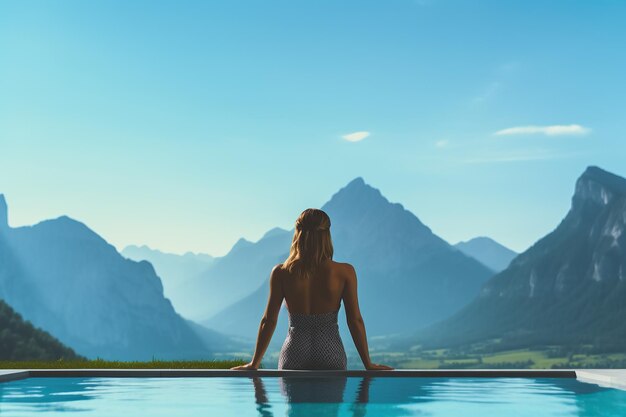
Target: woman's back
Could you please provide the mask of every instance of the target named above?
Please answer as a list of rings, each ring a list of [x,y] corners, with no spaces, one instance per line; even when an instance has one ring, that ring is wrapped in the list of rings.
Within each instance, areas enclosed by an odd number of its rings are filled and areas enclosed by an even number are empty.
[[[281,270],[280,276],[286,304],[289,312],[296,314],[318,314],[338,311],[340,307],[346,279],[346,269],[347,264],[340,263],[327,259],[319,265],[315,273],[309,277],[299,276],[286,270]]]
[[[342,265],[327,259],[319,264],[314,273],[308,276],[299,275],[280,268],[282,272],[279,276],[284,298],[287,304],[289,319],[289,326],[288,333],[279,355],[278,369],[346,369],[347,359],[343,344],[339,333],[337,320],[345,282]]]

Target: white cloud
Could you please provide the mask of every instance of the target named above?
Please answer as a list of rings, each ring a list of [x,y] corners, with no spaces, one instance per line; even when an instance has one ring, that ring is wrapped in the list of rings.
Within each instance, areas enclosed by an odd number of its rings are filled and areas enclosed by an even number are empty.
[[[366,131],[358,131],[356,132],[350,133],[342,136],[342,138],[348,141],[353,142],[357,142],[362,140],[370,136],[370,132]]]
[[[443,139],[435,142],[435,146],[438,148],[443,148],[448,146],[449,144],[449,140],[445,139]]]
[[[518,135],[543,134],[549,136],[572,135],[585,135],[592,130],[577,124],[572,124],[570,125],[533,126],[535,125],[525,126],[521,126],[503,129],[496,132],[494,134],[499,136]]]

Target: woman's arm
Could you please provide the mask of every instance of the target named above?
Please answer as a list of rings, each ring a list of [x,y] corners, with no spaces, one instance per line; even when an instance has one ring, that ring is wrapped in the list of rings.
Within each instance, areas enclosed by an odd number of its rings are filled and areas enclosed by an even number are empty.
[[[284,297],[282,286],[280,279],[280,265],[276,265],[273,269],[270,276],[270,293],[267,306],[264,314],[260,323],[255,350],[252,360],[248,364],[230,368],[236,370],[243,370],[258,369],[264,354],[268,346],[274,332],[280,310]]]
[[[346,313],[347,323],[354,342],[361,359],[365,368],[369,370],[389,370],[394,368],[384,365],[380,365],[372,363],[370,358],[364,322],[360,312],[358,301],[357,288],[357,280],[356,273],[353,266],[347,263],[347,270],[346,279],[342,296]]]

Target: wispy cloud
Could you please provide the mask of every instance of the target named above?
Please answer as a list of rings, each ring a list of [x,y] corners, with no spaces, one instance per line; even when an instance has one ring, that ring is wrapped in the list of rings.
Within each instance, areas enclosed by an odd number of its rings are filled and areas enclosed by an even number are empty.
[[[370,132],[366,131],[358,131],[356,132],[350,133],[342,136],[342,138],[348,141],[353,142],[357,142],[362,140],[370,136]]]
[[[450,144],[449,140],[445,139],[443,139],[435,142],[435,147],[439,148],[443,148],[447,147]]]
[[[472,98],[472,104],[481,104],[491,99],[497,95],[500,91],[502,87],[501,82],[497,81],[493,81],[486,87],[482,93]]]
[[[470,105],[477,106],[487,104],[495,99],[503,93],[511,82],[515,80],[516,74],[520,71],[521,63],[514,60],[501,63],[501,64],[491,68],[490,71],[491,82],[483,85],[480,92],[471,98]]]
[[[540,134],[550,136],[577,135],[587,135],[592,129],[576,124],[572,124],[570,125],[561,125],[539,126],[534,125],[513,127],[500,130],[493,134],[499,136],[520,135],[525,135]]]

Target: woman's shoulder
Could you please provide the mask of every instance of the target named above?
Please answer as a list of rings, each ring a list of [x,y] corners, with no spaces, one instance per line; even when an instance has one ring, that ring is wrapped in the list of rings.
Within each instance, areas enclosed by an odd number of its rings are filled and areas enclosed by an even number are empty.
[[[346,274],[349,275],[353,274],[355,270],[351,263],[343,262],[338,262],[331,260],[329,260],[331,268],[333,268],[342,273],[342,275]]]

